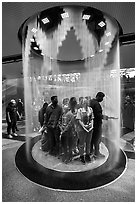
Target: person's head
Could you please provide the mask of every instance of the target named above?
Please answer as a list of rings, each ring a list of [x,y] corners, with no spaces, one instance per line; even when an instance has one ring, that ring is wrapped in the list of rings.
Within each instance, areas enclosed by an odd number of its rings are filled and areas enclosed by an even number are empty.
[[[45,109],[46,109],[48,105],[45,101],[42,108]]]
[[[82,107],[83,107],[87,108],[89,103],[88,104],[88,100],[85,96],[85,98],[83,98],[82,103]]]
[[[103,92],[99,92],[96,94],[96,98],[98,102],[102,102],[104,97],[105,97],[105,94]]]
[[[12,106],[16,106],[16,101],[13,99],[10,101]]]
[[[90,103],[91,97],[92,96],[88,96],[84,97],[88,100],[88,105]]]
[[[71,97],[69,101],[69,105],[70,109],[74,109],[76,107],[77,103],[76,97]]]
[[[82,103],[83,97],[79,97],[79,103]]]
[[[51,99],[51,101],[53,105],[57,105],[58,101],[58,100],[57,96],[52,96]]]
[[[129,95],[128,94],[125,98],[126,102],[131,102],[131,99]]]
[[[69,98],[64,98],[62,103],[64,104],[62,105],[68,105],[69,101]]]

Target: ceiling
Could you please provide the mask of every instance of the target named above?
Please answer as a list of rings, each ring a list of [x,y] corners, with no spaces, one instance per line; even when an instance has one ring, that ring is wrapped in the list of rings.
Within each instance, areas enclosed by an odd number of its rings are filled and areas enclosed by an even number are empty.
[[[18,39],[18,31],[23,22],[28,18],[33,15],[41,11],[49,8],[55,6],[75,4],[76,5],[81,5],[93,7],[102,11],[108,14],[116,19],[120,24],[123,30],[123,34],[131,33],[135,33],[135,2],[2,2],[2,57],[19,54],[21,53],[21,45],[19,40]],[[124,67],[135,67],[135,45],[133,44],[131,45],[125,46],[121,46],[120,51],[121,66]]]

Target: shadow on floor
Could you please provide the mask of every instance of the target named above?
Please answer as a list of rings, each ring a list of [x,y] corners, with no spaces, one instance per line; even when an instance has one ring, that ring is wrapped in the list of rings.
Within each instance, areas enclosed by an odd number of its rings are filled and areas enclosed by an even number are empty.
[[[125,153],[128,159],[135,159],[135,152],[131,152],[125,151]]]
[[[12,139],[11,137],[11,140],[23,141],[26,141],[26,137],[25,136],[21,136],[19,135],[17,136],[15,138],[15,135]],[[2,138],[7,139],[9,139],[7,134],[6,133],[2,133]]]

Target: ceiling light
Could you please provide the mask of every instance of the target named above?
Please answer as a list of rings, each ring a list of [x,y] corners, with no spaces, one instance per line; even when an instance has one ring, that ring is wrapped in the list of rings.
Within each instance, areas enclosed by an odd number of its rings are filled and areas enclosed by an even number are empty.
[[[89,56],[92,57],[94,57],[94,55]]]
[[[34,47],[35,50],[38,50],[38,47]]]
[[[32,31],[34,33],[38,32],[37,31],[37,29],[36,28],[32,28],[31,32]]]
[[[97,24],[101,27],[104,27],[105,25],[106,24],[102,21],[99,23]]]
[[[50,22],[48,18],[44,18],[43,20],[42,18],[42,22],[45,24],[49,23]]]
[[[101,49],[97,52],[103,52],[103,49]]]
[[[110,32],[106,33],[107,38],[109,36],[111,36],[111,32]]]
[[[90,15],[83,15],[82,19],[86,20],[90,20],[88,19],[92,16]]]
[[[62,18],[66,18],[70,16],[69,15],[66,11],[66,13],[63,13],[61,14]]]

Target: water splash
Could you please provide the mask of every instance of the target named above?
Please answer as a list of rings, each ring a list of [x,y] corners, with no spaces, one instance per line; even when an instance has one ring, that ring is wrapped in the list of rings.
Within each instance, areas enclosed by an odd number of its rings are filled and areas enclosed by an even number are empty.
[[[102,104],[104,114],[119,119],[112,119],[103,122],[103,136],[111,139],[114,143],[116,151],[112,158],[112,162],[108,168],[109,169],[115,165],[118,159],[119,153],[120,122],[120,75],[119,52],[119,44],[117,35],[118,31],[117,24],[105,16],[107,27],[105,33],[101,39],[100,46],[97,45],[95,37],[88,29],[85,22],[81,20],[81,9],[74,13],[73,9],[65,9],[69,12],[70,18],[65,18],[53,33],[52,37],[49,38],[49,32],[47,36],[42,30],[37,22],[37,18],[33,19],[28,25],[27,36],[25,39],[25,44],[22,49],[23,55],[24,83],[25,106],[26,128],[26,135],[32,135],[39,130],[38,116],[38,112],[45,100],[49,102],[52,95],[57,95],[61,105],[63,98],[75,96],[77,99],[82,96],[86,97],[87,96],[94,97],[98,91],[104,92],[106,96],[104,101]],[[76,38],[80,43],[81,51],[83,54],[83,60],[81,59],[77,61],[58,61],[57,58],[58,53],[61,48],[63,39],[64,41],[68,32],[73,25],[75,30]],[[42,58],[31,53],[31,40],[34,35],[36,40],[44,55]],[[33,27],[36,27],[37,31],[35,34],[31,32]],[[27,151],[29,151],[29,137],[27,137]],[[111,71],[115,69],[115,75],[111,76]]]

